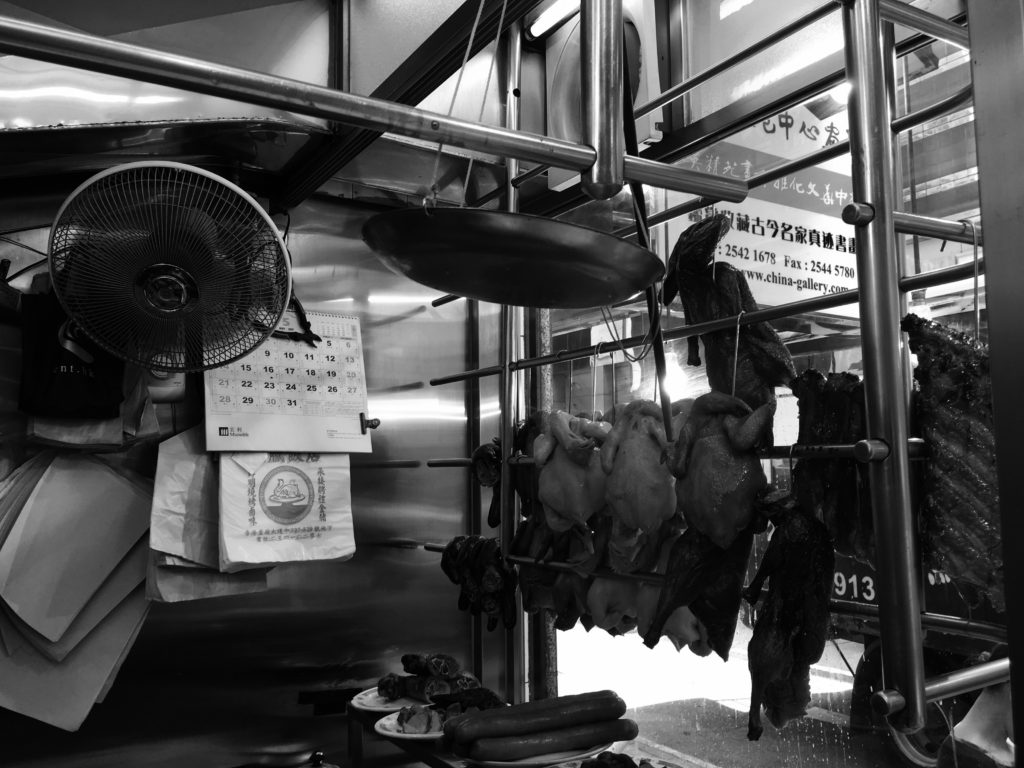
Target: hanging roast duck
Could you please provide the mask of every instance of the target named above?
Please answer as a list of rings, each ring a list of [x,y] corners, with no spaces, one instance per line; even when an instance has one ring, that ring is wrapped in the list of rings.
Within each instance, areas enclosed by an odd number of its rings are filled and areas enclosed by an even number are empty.
[[[771,406],[766,404],[753,411],[740,399],[712,391],[689,403],[678,404],[685,417],[670,458],[670,468],[675,478],[676,500],[688,527],[672,546],[657,607],[644,641],[651,648],[657,643],[666,621],[679,606],[687,606],[704,625],[710,647],[723,658],[727,658],[740,605],[744,571],[750,550],[758,500],[768,486],[756,451],[771,423]]]
[[[768,579],[768,593],[758,614],[748,649],[748,662],[752,688],[749,713],[748,739],[757,741],[763,730],[760,715],[761,706],[774,726],[781,727],[789,720],[803,716],[810,701],[809,668],[821,658],[827,639],[829,624],[829,601],[832,591],[834,564],[834,550],[826,526],[789,497],[773,505],[770,517],[775,527],[766,552],[752,581],[743,594],[751,604],[756,604],[761,597],[764,581]]]
[[[663,291],[663,301],[667,306],[678,293],[687,324],[695,324],[758,310],[744,273],[727,262],[715,261],[716,247],[731,226],[725,213],[717,213],[687,228],[680,236],[670,256]],[[775,401],[774,387],[787,384],[795,374],[792,358],[773,327],[764,321],[741,326],[737,343],[737,328],[732,328],[701,334],[700,339],[704,344],[708,382],[712,390],[735,394],[752,408],[771,403],[773,414]],[[699,365],[701,361],[696,337],[689,337],[688,364]]]
[[[719,392],[710,392],[695,400],[675,443],[670,469],[676,480],[675,489],[678,505],[688,525],[705,535],[717,546],[723,549],[729,547],[738,534],[748,528],[754,516],[756,499],[768,485],[755,448],[765,442],[771,426],[771,406],[766,404],[754,410],[741,400]]]

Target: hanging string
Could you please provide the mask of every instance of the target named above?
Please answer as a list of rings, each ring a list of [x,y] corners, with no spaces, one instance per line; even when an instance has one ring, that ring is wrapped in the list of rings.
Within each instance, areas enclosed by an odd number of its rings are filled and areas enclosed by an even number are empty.
[[[612,394],[611,392],[612,412],[617,405],[617,383],[616,368],[614,352],[609,353],[611,368],[611,378]]]
[[[979,247],[976,227],[973,221],[969,219],[961,220],[965,227],[969,226],[971,230],[973,245],[973,287],[974,309],[975,338],[979,343],[981,340],[981,327],[979,293]]]
[[[467,45],[457,77],[447,114],[450,118],[454,108],[456,100],[467,65],[485,5],[485,0],[480,0],[477,12],[470,34]],[[435,158],[429,196],[424,197],[423,208],[429,212],[429,207],[435,207],[438,193],[438,178],[443,146],[443,142],[439,142]]]
[[[498,56],[500,39],[503,29],[507,4],[507,0],[503,0],[494,42],[494,53],[491,59],[483,91],[477,122],[482,124],[486,103],[487,94]],[[463,186],[463,199],[461,207],[465,207],[469,183],[474,162],[474,158],[470,156]]]
[[[732,397],[733,395],[735,398],[738,363],[739,348],[740,328],[741,319],[745,312],[744,310],[741,310],[737,317],[735,330],[736,334],[734,353],[734,360],[732,380]]]
[[[625,357],[626,360],[632,363],[638,363],[646,357],[652,349],[653,343],[652,329],[656,327],[652,324],[647,330],[639,345],[641,352],[634,355],[625,347],[615,326],[615,321],[608,307],[601,307],[602,318],[615,344]]]

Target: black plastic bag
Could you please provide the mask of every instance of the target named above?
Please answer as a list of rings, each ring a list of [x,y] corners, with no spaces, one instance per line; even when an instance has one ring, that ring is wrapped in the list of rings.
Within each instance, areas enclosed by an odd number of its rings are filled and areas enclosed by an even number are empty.
[[[21,301],[22,335],[22,366],[19,410],[34,416],[60,418],[87,418],[104,419],[118,416],[123,398],[124,363],[100,348],[70,321],[53,292],[41,294],[25,294]]]

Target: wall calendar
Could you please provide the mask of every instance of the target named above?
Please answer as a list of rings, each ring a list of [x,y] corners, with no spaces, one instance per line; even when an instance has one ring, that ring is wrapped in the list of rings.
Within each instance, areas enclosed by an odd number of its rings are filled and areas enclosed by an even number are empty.
[[[322,339],[313,346],[307,342],[271,337],[246,356],[232,363],[205,371],[205,403],[206,449],[210,451],[241,451],[347,453],[372,451],[370,437],[362,422],[368,417],[366,387],[359,317],[312,311],[306,313],[312,331]],[[302,331],[294,312],[288,311],[278,327],[279,331]]]

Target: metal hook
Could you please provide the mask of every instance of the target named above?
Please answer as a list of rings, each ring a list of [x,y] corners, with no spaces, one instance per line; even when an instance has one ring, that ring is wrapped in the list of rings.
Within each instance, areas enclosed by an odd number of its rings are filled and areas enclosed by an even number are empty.
[[[437,203],[438,187],[436,183],[433,183],[430,188],[430,194],[423,197],[422,205],[424,212],[427,216],[431,216],[434,208],[436,208]]]
[[[977,235],[977,230],[974,222],[969,219],[962,219],[961,222],[965,225],[965,229],[969,226],[971,230],[973,246],[973,287],[975,335],[977,341],[981,341],[981,325],[979,295],[979,247]]]
[[[740,326],[742,316],[746,313],[742,309],[737,316],[736,321],[736,337],[734,351],[734,361],[732,381],[732,396],[735,397],[738,362]]]

